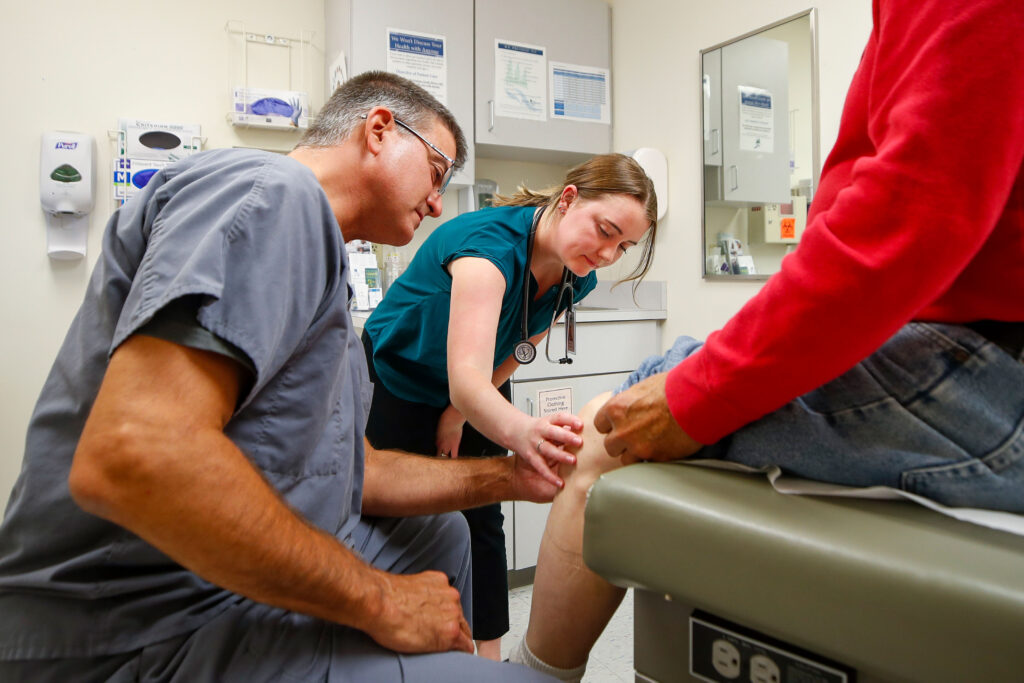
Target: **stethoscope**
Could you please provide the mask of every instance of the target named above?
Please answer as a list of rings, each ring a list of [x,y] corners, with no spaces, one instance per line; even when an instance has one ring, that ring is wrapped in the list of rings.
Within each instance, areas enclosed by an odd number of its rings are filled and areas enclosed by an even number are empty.
[[[576,352],[575,343],[575,327],[574,292],[575,276],[567,267],[563,267],[562,277],[546,339],[545,354],[550,363],[569,364],[573,362],[569,355]],[[535,235],[543,210],[539,208],[534,215],[527,242],[527,251],[522,288],[522,302],[521,325],[522,339],[514,346],[514,355],[519,364],[530,364],[536,357],[537,353],[535,345],[530,341],[528,327],[529,283],[531,275],[530,267]],[[568,291],[568,300],[566,308],[566,344],[564,356],[557,361],[551,358],[549,350],[551,333],[557,319],[563,296]]]

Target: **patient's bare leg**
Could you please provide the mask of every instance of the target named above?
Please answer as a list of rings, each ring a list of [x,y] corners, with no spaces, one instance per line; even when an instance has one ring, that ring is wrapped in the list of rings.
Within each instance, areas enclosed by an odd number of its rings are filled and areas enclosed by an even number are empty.
[[[584,421],[583,444],[578,451],[576,466],[562,465],[559,470],[566,486],[555,497],[542,539],[536,573],[526,643],[533,654],[548,665],[565,669],[579,667],[586,662],[591,649],[623,598],[625,590],[612,585],[586,567],[582,561],[583,515],[587,492],[594,481],[603,473],[621,467],[620,459],[610,457],[603,447],[603,436],[594,429],[593,416],[612,393],[606,393],[590,401],[579,414]]]

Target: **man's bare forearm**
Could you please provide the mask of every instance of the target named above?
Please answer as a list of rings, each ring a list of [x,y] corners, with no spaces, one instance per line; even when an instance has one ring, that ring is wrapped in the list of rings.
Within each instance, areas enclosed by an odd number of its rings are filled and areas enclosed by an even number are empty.
[[[231,360],[144,337],[132,337],[116,352],[78,445],[69,481],[73,497],[85,510],[128,528],[183,565],[219,586],[260,601],[364,629],[381,609],[387,578],[364,562],[332,536],[312,526],[293,511],[222,431],[236,398],[236,373]]]
[[[363,500],[364,514],[382,516],[406,516],[447,512],[513,499],[516,495],[514,458],[504,457],[444,459],[394,451],[375,450],[367,442]]]

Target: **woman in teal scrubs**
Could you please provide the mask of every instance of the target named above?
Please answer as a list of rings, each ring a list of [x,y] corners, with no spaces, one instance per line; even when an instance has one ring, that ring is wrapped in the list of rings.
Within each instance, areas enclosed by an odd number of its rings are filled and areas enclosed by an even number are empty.
[[[523,359],[531,354],[522,342],[541,343],[555,317],[595,288],[596,269],[613,264],[633,246],[643,250],[637,267],[627,280],[641,279],[651,264],[657,211],[653,185],[640,166],[624,154],[597,156],[569,171],[562,185],[538,193],[522,188],[512,197],[499,197],[494,207],[464,214],[438,227],[418,250],[408,269],[392,286],[365,325],[363,339],[375,391],[366,433],[372,447],[454,457],[515,454],[554,486],[562,486],[556,465],[574,460],[562,447],[580,445],[581,422],[568,412],[541,417],[525,415],[508,402],[508,380],[517,367],[517,344]],[[508,630],[506,565],[499,505],[466,511],[473,539],[475,635],[481,654],[497,657],[499,637]]]

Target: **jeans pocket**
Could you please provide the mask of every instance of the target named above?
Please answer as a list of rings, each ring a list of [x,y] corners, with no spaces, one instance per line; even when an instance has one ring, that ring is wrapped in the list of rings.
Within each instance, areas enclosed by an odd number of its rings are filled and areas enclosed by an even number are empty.
[[[893,399],[904,405],[911,403],[920,395],[929,391],[970,359],[971,352],[943,333],[934,325],[923,323],[909,323],[898,331],[870,356],[837,378],[803,395],[800,399],[808,409],[825,416],[872,408],[878,404]]]
[[[909,492],[924,496],[948,506],[983,508],[1024,514],[1024,422],[1021,422],[1013,433],[998,447],[986,455],[944,465],[916,468],[904,472],[901,477],[901,488]]]

